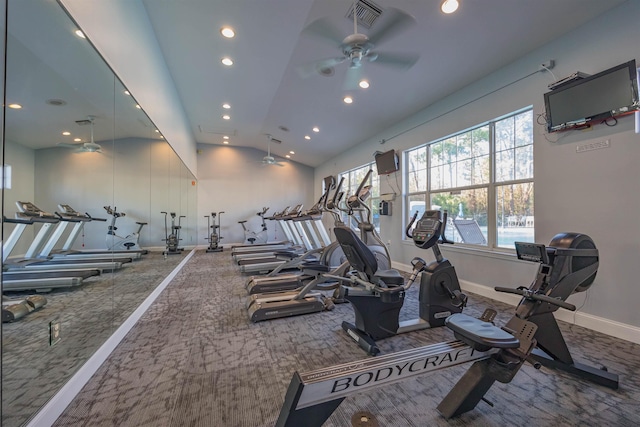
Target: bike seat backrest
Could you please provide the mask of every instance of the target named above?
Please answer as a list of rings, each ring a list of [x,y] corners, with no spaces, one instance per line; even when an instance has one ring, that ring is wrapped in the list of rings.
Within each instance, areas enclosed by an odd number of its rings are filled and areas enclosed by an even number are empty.
[[[579,233],[560,233],[553,238],[548,246],[549,263],[553,266],[549,281],[549,287],[555,287],[563,280],[563,289],[555,289],[548,295],[554,297],[567,298],[571,293],[585,291],[592,285],[595,279],[599,262],[598,252],[594,242],[589,236]],[[589,251],[593,253],[593,256],[589,256]],[[575,274],[582,271],[583,274]]]
[[[334,234],[352,268],[363,273],[371,280],[374,278],[375,274],[378,269],[378,265],[375,257],[371,250],[366,246],[350,228],[342,226],[334,227]]]
[[[446,318],[445,325],[454,332],[455,337],[466,344],[479,351],[487,351],[492,348],[518,348],[520,345],[519,339],[513,335],[490,323],[467,315],[462,313],[456,313]]]

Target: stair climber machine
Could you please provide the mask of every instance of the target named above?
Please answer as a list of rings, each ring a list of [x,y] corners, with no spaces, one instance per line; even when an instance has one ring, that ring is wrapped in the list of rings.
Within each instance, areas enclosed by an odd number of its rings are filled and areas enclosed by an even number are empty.
[[[446,419],[454,418],[474,409],[482,401],[494,406],[485,396],[496,381],[509,384],[526,361],[538,369],[542,366],[565,371],[578,377],[612,389],[618,389],[619,383],[618,375],[608,372],[607,367],[595,368],[574,361],[553,314],[560,308],[576,311],[576,306],[565,301],[571,294],[586,291],[594,282],[599,265],[597,248],[589,236],[579,233],[560,233],[553,238],[548,246],[532,243],[515,243],[519,259],[540,264],[536,277],[529,287],[506,288],[496,287],[496,291],[523,296],[513,315],[502,328],[494,325],[496,311],[488,308],[479,319],[460,313],[454,313],[445,320],[445,325],[453,332],[454,340],[420,347],[305,372],[294,372],[275,427],[321,427],[345,398],[356,393],[361,393],[430,372],[470,362],[474,362],[439,404],[436,409]],[[360,259],[371,258],[347,237],[344,244]],[[420,222],[412,234],[420,242],[428,241],[421,227]],[[376,281],[389,278],[395,282],[393,273],[379,272]]]
[[[447,214],[437,210],[430,210],[425,212],[411,233],[411,227],[417,218],[418,212],[414,214],[406,229],[407,236],[413,240],[415,245],[423,249],[432,249],[436,260],[428,264],[422,259],[417,257],[412,260],[413,272],[405,285],[403,276],[396,270],[380,269],[372,253],[355,234],[351,229],[344,227],[335,230],[336,236],[350,264],[357,271],[349,278],[353,285],[344,287],[344,297],[352,304],[355,315],[355,324],[343,322],[342,327],[369,355],[377,355],[380,351],[376,344],[377,340],[399,334],[433,327],[444,326],[446,318],[455,313],[460,313],[466,304],[467,297],[461,292],[455,269],[447,259],[443,258],[437,241],[448,242],[444,237],[447,220]],[[400,322],[399,317],[405,298],[406,292],[413,284],[420,273],[419,306],[419,318]]]
[[[168,213],[163,211],[160,213],[164,214],[165,239],[162,240],[166,242],[166,248],[163,254],[166,258],[167,255],[181,254],[184,250],[184,248],[179,248],[181,224],[181,219],[186,217],[181,215],[178,218],[178,225],[175,224],[176,214],[175,212]],[[170,234],[167,220],[167,215],[171,216],[171,224],[170,228],[171,232]]]
[[[209,242],[209,246],[206,250],[207,253],[215,252],[219,252],[223,251],[223,247],[220,244],[220,240],[224,239],[220,235],[220,224],[221,214],[226,213],[223,211],[217,213],[212,212],[210,216],[204,216],[207,218],[208,226],[207,228],[210,233],[205,239]],[[217,217],[217,223],[215,222]]]
[[[117,212],[117,208],[115,206],[112,210],[110,206],[104,206],[104,208],[108,214],[112,216],[111,222],[108,228],[106,239],[107,249],[115,251],[121,251],[125,250],[132,251],[139,251],[143,253],[147,252],[141,248],[139,244],[140,233],[146,222],[136,222],[138,229],[134,232],[124,237],[117,235],[116,219],[127,215],[123,212]]]

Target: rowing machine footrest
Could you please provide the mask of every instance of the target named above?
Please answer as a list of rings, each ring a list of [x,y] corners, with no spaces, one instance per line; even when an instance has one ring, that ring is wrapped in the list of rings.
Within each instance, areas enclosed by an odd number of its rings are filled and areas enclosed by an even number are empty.
[[[478,351],[487,351],[492,348],[517,348],[521,345],[519,339],[504,330],[489,323],[462,313],[457,313],[448,317],[445,321],[445,325],[454,332],[455,337]]]

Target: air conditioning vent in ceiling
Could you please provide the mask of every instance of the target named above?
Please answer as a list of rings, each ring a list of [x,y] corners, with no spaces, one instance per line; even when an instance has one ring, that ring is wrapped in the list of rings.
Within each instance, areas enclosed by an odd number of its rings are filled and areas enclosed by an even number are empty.
[[[370,28],[382,13],[382,9],[374,3],[368,0],[359,0],[355,5],[356,15],[358,24],[366,28]],[[352,23],[353,21],[354,5],[352,3],[346,16]]]

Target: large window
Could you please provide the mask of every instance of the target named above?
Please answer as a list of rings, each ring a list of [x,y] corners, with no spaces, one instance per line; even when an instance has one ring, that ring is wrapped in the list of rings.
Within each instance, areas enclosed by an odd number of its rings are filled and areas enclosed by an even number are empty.
[[[437,141],[432,142],[405,152],[406,173],[405,178],[405,209],[408,217],[418,210],[420,216],[427,208],[447,210],[449,216],[446,235],[450,239],[460,243],[493,247],[512,248],[515,241],[534,241],[533,166],[533,113],[530,108]]]
[[[371,220],[378,232],[380,231],[379,204],[380,200],[379,179],[374,162],[368,164],[339,174],[338,181],[343,177],[345,178],[342,188],[344,194],[342,206],[349,196],[354,195],[358,187],[371,168],[372,172],[366,185],[371,185],[370,195],[371,195],[367,201],[367,205],[371,210]],[[357,223],[353,218],[348,219],[346,213],[343,213],[343,221],[354,229],[357,229]]]

